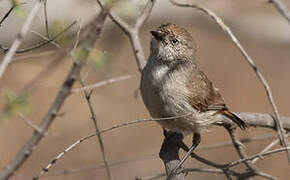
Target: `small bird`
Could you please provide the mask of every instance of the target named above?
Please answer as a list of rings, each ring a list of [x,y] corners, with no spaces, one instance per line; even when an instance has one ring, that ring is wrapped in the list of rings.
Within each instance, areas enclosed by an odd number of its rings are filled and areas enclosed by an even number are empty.
[[[187,30],[175,24],[169,23],[160,25],[156,30],[151,30],[152,38],[150,48],[150,55],[145,67],[142,71],[140,88],[143,101],[148,110],[153,118],[177,117],[178,118],[158,122],[165,128],[175,132],[181,133],[185,136],[193,133],[193,144],[183,160],[184,161],[198,145],[201,139],[201,133],[218,120],[216,116],[220,114],[224,115],[238,125],[243,130],[247,127],[244,121],[236,115],[228,110],[221,95],[204,73],[199,68],[196,62],[196,47],[193,38]],[[189,114],[186,116],[182,115]]]

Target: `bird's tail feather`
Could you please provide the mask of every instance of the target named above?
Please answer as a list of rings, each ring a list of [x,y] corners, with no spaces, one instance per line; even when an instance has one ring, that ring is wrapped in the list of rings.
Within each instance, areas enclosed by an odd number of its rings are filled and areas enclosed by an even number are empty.
[[[222,110],[223,114],[234,122],[243,130],[244,130],[248,127],[247,125],[243,120],[233,113],[227,110],[223,110],[223,112]]]

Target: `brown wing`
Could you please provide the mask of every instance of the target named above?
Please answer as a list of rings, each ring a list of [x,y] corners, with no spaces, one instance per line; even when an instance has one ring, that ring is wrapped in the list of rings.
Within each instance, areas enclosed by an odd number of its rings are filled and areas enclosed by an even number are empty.
[[[212,83],[203,72],[196,68],[192,73],[192,77],[190,81],[188,82],[188,86],[191,90],[190,98],[190,102],[191,106],[195,108],[201,112],[204,112],[210,110],[215,110],[221,113],[230,119],[237,124],[240,128],[244,130],[247,126],[243,120],[233,113],[229,111],[225,104],[223,99],[219,92],[216,90]]]
[[[219,92],[215,89],[212,83],[207,77],[204,73],[197,68],[195,68],[192,73],[192,77],[188,83],[188,86],[191,91],[190,97],[190,102],[191,106],[195,108],[201,112],[204,112],[210,110],[223,110],[227,109],[226,107],[223,99]]]

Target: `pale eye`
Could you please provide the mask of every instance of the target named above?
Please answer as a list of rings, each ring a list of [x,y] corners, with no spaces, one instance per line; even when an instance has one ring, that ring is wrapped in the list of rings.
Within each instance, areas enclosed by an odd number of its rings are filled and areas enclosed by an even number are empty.
[[[176,39],[172,39],[171,41],[173,45],[178,45],[179,41]]]

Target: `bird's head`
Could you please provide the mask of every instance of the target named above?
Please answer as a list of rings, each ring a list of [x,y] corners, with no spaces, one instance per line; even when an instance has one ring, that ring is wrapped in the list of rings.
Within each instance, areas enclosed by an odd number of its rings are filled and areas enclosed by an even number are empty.
[[[150,50],[151,54],[153,54],[157,56],[159,60],[166,61],[166,62],[187,61],[194,61],[195,53],[195,49],[196,49],[193,38],[187,30],[175,24],[169,23],[165,24],[163,24],[160,26],[155,30],[150,31],[153,37],[152,37]]]

